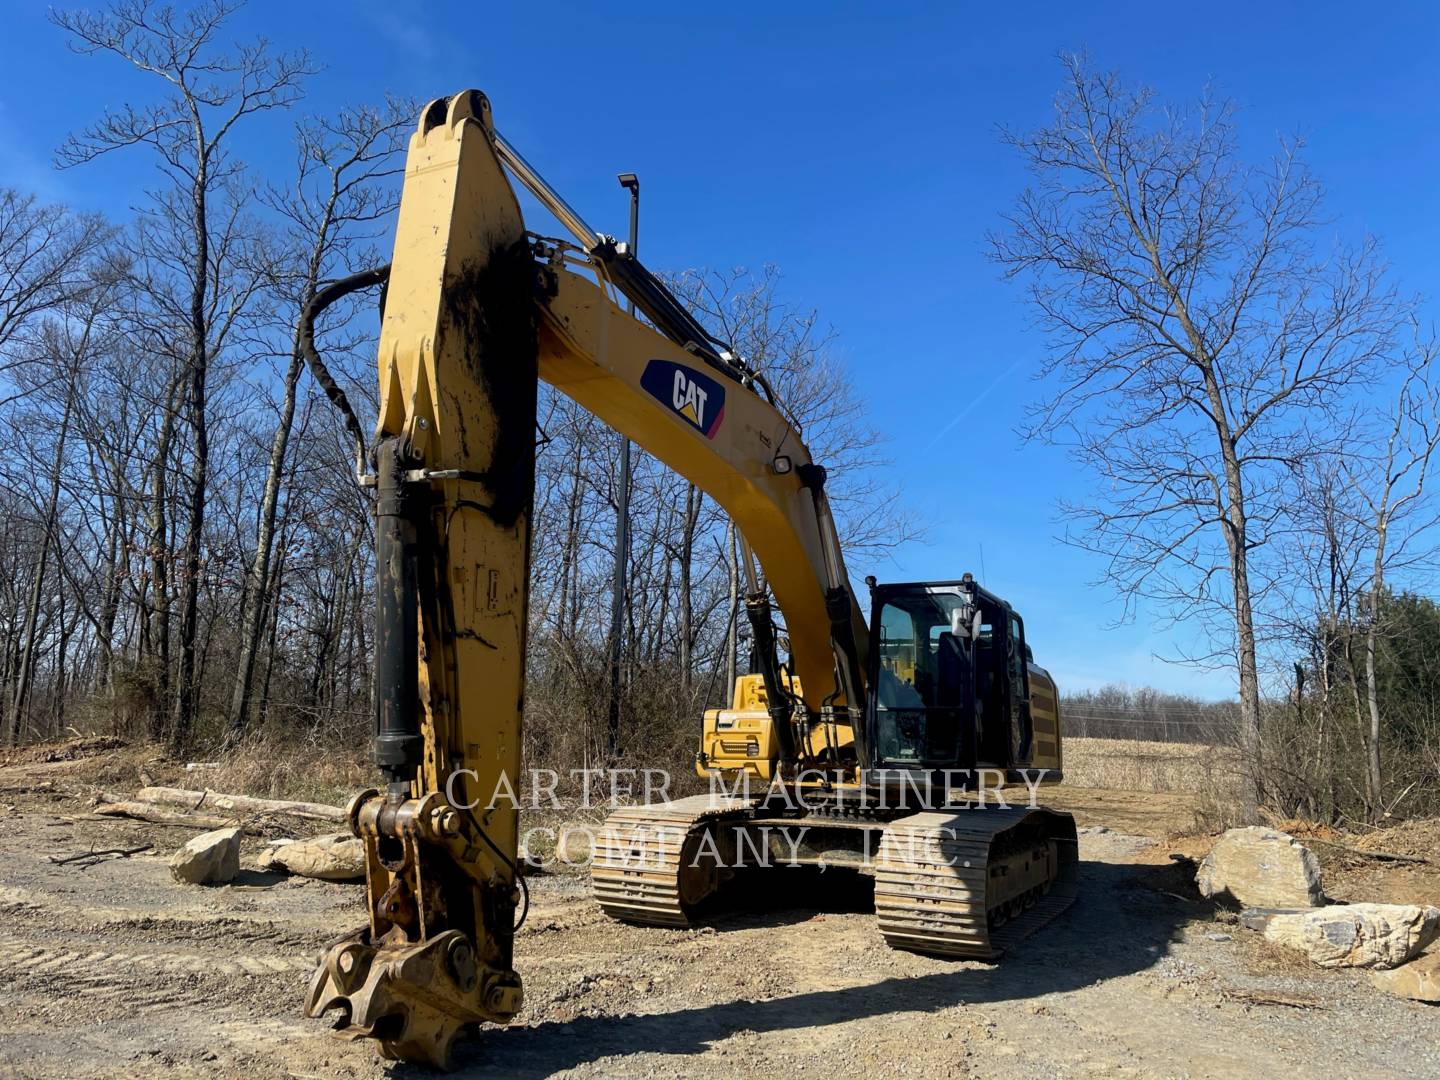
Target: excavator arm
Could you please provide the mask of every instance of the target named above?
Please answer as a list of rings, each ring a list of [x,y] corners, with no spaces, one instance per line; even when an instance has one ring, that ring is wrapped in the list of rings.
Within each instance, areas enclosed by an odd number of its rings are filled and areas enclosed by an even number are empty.
[[[495,131],[485,96],[469,90],[428,105],[410,142],[379,345],[380,414],[374,446],[377,550],[376,759],[386,783],[353,799],[349,821],[367,849],[368,925],[331,946],[313,980],[307,1004],[310,1016],[336,1011],[341,1035],[377,1040],[386,1056],[448,1066],[455,1037],[469,1024],[508,1021],[522,1005],[520,981],[512,966],[513,925],[524,885],[517,866],[517,807],[495,792],[518,789],[534,479],[537,383],[543,378],[698,486],[727,511],[743,538],[752,614],[769,626],[765,595],[749,559],[752,550],[784,616],[792,660],[808,717],[839,710],[850,719],[862,765],[865,623],[850,590],[820,469],[757,376],[705,332],[631,254],[592,232]],[[506,167],[566,224],[576,242],[545,241],[528,233]],[[652,325],[622,311],[616,297],[631,300]]]

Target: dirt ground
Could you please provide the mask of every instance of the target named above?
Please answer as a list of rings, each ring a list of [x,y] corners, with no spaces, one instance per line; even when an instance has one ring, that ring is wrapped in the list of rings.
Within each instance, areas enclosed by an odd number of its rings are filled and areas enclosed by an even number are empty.
[[[515,1024],[482,1032],[462,1049],[458,1075],[468,1077],[835,1077],[1069,1077],[1440,1076],[1440,1009],[1382,995],[1359,973],[1322,971],[1283,954],[1200,902],[1171,852],[1201,855],[1209,838],[1182,836],[1192,818],[1188,797],[1069,789],[1046,801],[1075,812],[1082,828],[1082,900],[997,966],[942,961],[890,951],[878,937],[864,879],[789,869],[740,889],[730,912],[685,932],[632,928],[606,921],[589,897],[584,876],[547,874],[531,879],[533,905],[516,947],[528,1003]],[[0,1077],[413,1077],[426,1071],[381,1063],[368,1046],[338,1042],[298,1011],[315,957],[327,941],[363,920],[359,888],[245,871],[233,885],[211,888],[177,886],[169,877],[164,857],[190,835],[186,830],[90,816],[86,800],[113,769],[100,751],[70,760],[26,759],[0,768]],[[1348,899],[1411,896],[1440,902],[1440,869],[1375,861],[1337,851],[1327,862],[1327,890]],[[81,868],[51,858],[150,842],[156,851]]]

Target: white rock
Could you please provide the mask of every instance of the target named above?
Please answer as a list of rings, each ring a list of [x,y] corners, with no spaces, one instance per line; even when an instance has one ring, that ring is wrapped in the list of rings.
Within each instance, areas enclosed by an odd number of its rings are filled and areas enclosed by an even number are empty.
[[[1314,855],[1294,838],[1270,828],[1253,826],[1229,830],[1218,840],[1197,871],[1196,881],[1200,891],[1207,898],[1228,897],[1246,907],[1293,909],[1320,906],[1324,901],[1320,867]]]
[[[239,871],[240,827],[233,827],[203,833],[190,840],[172,855],[170,862],[171,873],[178,881],[188,884],[223,884],[231,881]]]
[[[1440,935],[1440,907],[1413,905],[1353,904],[1326,907],[1306,912],[1274,915],[1263,929],[1267,939],[1305,952],[1316,964],[1326,967],[1394,968],[1410,960]]]
[[[360,840],[348,833],[339,833],[275,845],[261,859],[261,869],[278,870],[306,877],[335,881],[363,880],[365,873],[364,847]]]

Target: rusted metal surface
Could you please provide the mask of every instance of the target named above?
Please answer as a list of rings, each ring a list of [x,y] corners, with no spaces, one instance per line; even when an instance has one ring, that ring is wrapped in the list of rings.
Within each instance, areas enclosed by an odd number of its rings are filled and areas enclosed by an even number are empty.
[[[463,933],[451,929],[415,945],[402,940],[371,941],[368,930],[360,930],[330,946],[312,980],[306,1003],[306,1015],[317,1016],[338,1011],[337,1035],[346,1039],[374,1038],[385,1058],[428,1064],[439,1069],[451,1068],[454,1045],[466,1025],[485,1021],[506,1022],[519,1010],[523,997],[517,977],[478,969],[474,950]]]

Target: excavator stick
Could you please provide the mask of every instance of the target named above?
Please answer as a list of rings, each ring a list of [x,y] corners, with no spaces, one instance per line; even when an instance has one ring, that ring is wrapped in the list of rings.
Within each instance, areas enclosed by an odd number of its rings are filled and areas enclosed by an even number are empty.
[[[376,760],[387,782],[352,801],[349,824],[366,849],[368,925],[334,943],[322,958],[305,1005],[308,1016],[335,1015],[341,1037],[375,1040],[384,1056],[448,1067],[458,1034],[479,1022],[507,1023],[522,1006],[521,982],[512,965],[513,930],[524,883],[516,864],[518,821],[514,801],[496,803],[492,794],[519,775],[538,355],[537,281],[520,210],[493,147],[487,100],[471,90],[427,105],[410,143],[379,346],[380,413],[376,444]]]

